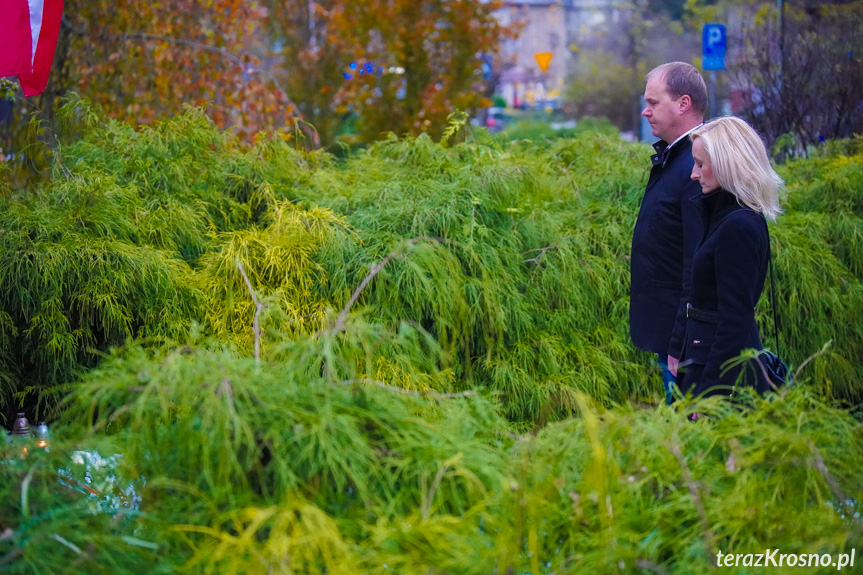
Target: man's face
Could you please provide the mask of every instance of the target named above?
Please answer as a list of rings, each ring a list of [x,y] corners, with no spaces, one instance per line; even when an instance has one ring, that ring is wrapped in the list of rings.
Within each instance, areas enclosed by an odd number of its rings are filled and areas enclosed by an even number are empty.
[[[641,115],[648,119],[651,126],[653,135],[670,144],[679,136],[679,99],[674,99],[667,93],[664,76],[653,76],[647,83],[645,91],[645,107]]]

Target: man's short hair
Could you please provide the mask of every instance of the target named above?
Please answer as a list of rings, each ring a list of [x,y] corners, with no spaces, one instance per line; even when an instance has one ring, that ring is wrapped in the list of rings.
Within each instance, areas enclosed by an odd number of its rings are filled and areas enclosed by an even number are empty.
[[[660,77],[664,79],[667,91],[672,98],[677,99],[684,95],[688,95],[691,99],[692,109],[703,116],[706,111],[708,103],[707,87],[703,78],[696,68],[691,64],[683,62],[670,62],[656,67],[647,74],[646,81],[654,77]]]

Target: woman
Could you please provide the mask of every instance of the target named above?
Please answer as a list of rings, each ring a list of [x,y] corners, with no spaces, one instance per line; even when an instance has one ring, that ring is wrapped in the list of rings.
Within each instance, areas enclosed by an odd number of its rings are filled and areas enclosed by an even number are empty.
[[[704,232],[692,258],[690,302],[678,314],[673,339],[684,341],[676,374],[679,391],[696,395],[729,394],[740,377],[744,384],[767,390],[763,371],[752,361],[723,371],[726,361],[736,358],[747,348],[762,349],[754,311],[764,286],[770,256],[768,231],[765,218],[774,220],[781,211],[778,204],[778,193],[782,180],[771,167],[764,145],[755,131],[743,121],[734,117],[722,117],[705,124],[692,132],[694,166],[690,177],[701,184],[701,193],[692,199],[703,216]],[[669,355],[669,365],[675,361]]]

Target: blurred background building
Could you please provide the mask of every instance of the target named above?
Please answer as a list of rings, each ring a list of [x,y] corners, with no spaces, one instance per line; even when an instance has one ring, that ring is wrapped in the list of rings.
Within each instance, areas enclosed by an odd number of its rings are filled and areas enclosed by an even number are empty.
[[[508,107],[520,108],[559,109],[562,105],[567,78],[572,71],[573,61],[584,42],[592,35],[592,31],[606,27],[619,18],[619,12],[612,0],[508,0],[496,16],[505,25],[521,24],[522,28],[518,38],[504,42],[501,48],[502,69],[496,91],[505,101]],[[543,70],[544,62],[548,67]]]

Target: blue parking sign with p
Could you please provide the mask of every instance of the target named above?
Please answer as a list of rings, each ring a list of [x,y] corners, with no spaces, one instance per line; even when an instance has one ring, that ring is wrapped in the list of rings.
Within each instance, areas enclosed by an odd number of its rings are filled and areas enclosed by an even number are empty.
[[[724,25],[720,24],[705,24],[703,28],[703,68],[706,70],[725,70],[726,41],[726,30]]]

